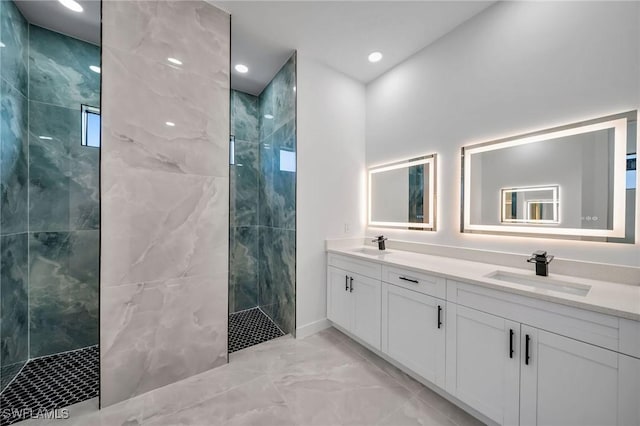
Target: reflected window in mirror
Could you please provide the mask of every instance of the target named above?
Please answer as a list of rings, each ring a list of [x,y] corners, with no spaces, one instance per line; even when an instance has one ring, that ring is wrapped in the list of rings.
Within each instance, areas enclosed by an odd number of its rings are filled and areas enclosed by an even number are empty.
[[[435,212],[436,196],[436,154],[424,156],[377,166],[370,168],[368,175],[369,180],[368,203],[368,226],[402,228],[412,230],[435,230],[436,217]]]
[[[555,224],[560,224],[559,215],[559,185],[535,187],[505,188],[501,189],[502,209],[501,221],[504,223]]]
[[[629,174],[635,159],[637,127],[637,111],[625,113],[469,146],[462,148],[462,194],[461,231],[468,233],[485,233],[630,243],[635,242],[635,188],[630,189],[629,181],[636,181]]]

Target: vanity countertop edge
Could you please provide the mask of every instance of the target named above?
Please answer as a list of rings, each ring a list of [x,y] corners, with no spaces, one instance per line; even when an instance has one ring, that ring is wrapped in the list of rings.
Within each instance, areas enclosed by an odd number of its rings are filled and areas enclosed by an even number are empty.
[[[625,284],[587,279],[550,273],[549,278],[577,284],[590,285],[591,289],[586,296],[567,294],[550,290],[526,288],[527,286],[501,281],[486,276],[497,271],[535,276],[534,272],[529,270],[454,258],[397,250],[388,250],[393,256],[383,255],[375,256],[355,251],[359,246],[350,247],[327,248],[326,252],[389,266],[397,267],[433,275],[467,284],[471,284],[564,305],[636,321],[640,321],[640,285]]]

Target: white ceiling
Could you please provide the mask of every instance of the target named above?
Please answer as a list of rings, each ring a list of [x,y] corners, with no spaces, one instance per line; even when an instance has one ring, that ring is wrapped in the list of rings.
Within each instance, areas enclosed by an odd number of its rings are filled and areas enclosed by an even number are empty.
[[[295,49],[330,67],[364,83],[371,81],[491,5],[494,1],[231,1],[208,1],[232,13],[232,88],[258,95]],[[366,59],[369,53],[377,50],[384,54],[382,61],[372,64]],[[243,75],[236,72],[233,67],[237,62],[249,66],[250,72]]]
[[[258,95],[296,49],[308,56],[364,83],[371,81],[491,5],[494,1],[314,1],[307,0],[290,1],[226,1],[206,0],[232,14],[232,65],[243,63],[251,70],[246,74],[241,74],[232,69],[232,88]],[[78,13],[68,10],[56,0],[16,0],[17,6],[31,23],[96,44],[100,44],[100,0],[77,0],[84,8],[84,12]],[[367,61],[368,53],[378,50],[385,55],[380,62],[372,64]]]
[[[100,0],[75,0],[84,7],[84,12],[74,12],[61,5],[57,0],[14,0],[17,6],[28,21],[33,24],[39,26],[82,40],[98,45],[100,44],[100,19],[101,13]]]

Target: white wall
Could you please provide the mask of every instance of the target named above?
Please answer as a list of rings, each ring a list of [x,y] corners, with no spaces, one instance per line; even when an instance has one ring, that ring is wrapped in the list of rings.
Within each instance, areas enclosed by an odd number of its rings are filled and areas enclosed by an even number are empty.
[[[537,249],[545,249],[559,257],[590,261],[640,266],[640,245],[613,244],[465,234],[459,233],[460,185],[460,147],[467,145],[639,108],[640,94],[640,2],[506,2],[496,4],[368,85],[366,105],[366,163],[370,165],[437,152],[439,164],[438,233],[384,230],[391,238],[429,243],[527,254]],[[367,235],[379,231],[370,229]]]
[[[313,327],[321,327],[326,317],[326,267],[325,238],[359,237],[364,234],[365,184],[364,147],[365,141],[365,86],[306,57],[303,52],[299,51],[297,69],[297,148],[298,152],[297,177],[297,248],[296,293],[297,327],[299,337],[313,331]],[[345,234],[345,224],[349,225],[349,232]]]

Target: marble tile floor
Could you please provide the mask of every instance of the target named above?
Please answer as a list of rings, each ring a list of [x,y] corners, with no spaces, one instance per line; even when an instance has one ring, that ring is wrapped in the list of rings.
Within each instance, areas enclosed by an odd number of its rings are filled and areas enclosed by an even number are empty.
[[[93,400],[71,407],[68,420],[29,420],[19,424],[26,426],[41,425],[73,426],[78,425],[106,426],[129,425],[251,425],[270,426],[299,425],[409,425],[474,426],[482,423],[334,329],[329,329],[299,341],[287,335],[231,354],[229,364],[139,396],[96,412],[97,401]]]

